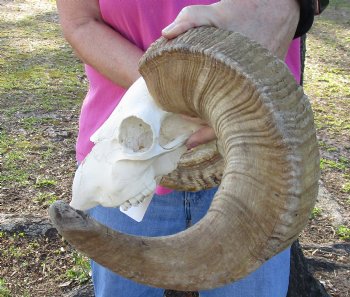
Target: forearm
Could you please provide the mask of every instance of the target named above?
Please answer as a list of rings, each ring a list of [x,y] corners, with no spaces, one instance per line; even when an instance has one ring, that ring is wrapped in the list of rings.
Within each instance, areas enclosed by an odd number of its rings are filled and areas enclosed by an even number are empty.
[[[92,20],[78,28],[71,34],[66,37],[67,39],[83,62],[91,66],[115,83],[120,86],[127,88],[140,76],[138,69],[138,62],[144,52],[119,34],[104,24],[94,20]]]
[[[103,21],[100,12],[99,4],[97,0],[57,0],[57,5],[62,29],[65,37],[71,45],[81,60],[94,68],[115,83],[127,89],[140,75],[138,71],[138,62],[143,53],[143,51],[129,41],[111,28]]]

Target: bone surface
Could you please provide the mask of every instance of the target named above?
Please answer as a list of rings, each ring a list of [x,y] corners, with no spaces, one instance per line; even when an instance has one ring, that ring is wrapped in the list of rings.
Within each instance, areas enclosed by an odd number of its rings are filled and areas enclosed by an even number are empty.
[[[86,210],[97,205],[109,207],[114,207],[122,205],[126,209],[132,205],[137,205],[146,198],[153,195],[159,178],[171,172],[176,168],[181,156],[186,150],[184,142],[199,126],[185,119],[177,114],[166,112],[156,105],[149,93],[143,78],[139,78],[128,90],[107,121],[92,135],[91,139],[95,144],[91,152],[79,166],[74,179],[71,206],[80,210]]]
[[[194,291],[218,287],[244,277],[259,267],[265,261],[291,245],[307,222],[318,192],[319,166],[319,155],[311,106],[301,87],[297,85],[285,64],[260,46],[239,34],[209,27],[200,27],[189,31],[172,40],[160,39],[147,51],[141,61],[140,71],[154,100],[166,111],[196,116],[208,122],[214,128],[222,154],[222,180],[208,212],[202,220],[188,229],[175,235],[153,238],[132,236],[109,229],[61,202],[54,204],[50,209],[51,216],[60,233],[74,246],[102,265],[123,276],[144,284],[171,289]],[[194,186],[193,179],[210,178],[221,178],[221,174],[213,177],[205,173],[205,169],[194,162],[196,175],[185,175]],[[179,171],[179,184],[187,183]]]

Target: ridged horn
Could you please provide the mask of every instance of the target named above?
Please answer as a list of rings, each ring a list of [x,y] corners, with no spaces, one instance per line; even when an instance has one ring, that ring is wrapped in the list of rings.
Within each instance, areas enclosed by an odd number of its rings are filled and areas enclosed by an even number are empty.
[[[213,188],[220,185],[224,167],[224,161],[219,152],[217,141],[212,141],[208,143],[200,145],[186,152],[181,158],[176,170],[161,178],[160,184],[165,187],[178,190],[187,191],[195,191]]]
[[[263,48],[239,34],[208,27],[202,27],[191,30],[171,41],[162,38],[152,45],[142,59],[140,69],[154,98],[165,110],[196,116],[208,121],[215,131],[222,149],[224,164],[224,171],[221,184],[207,214],[201,221],[185,231],[169,236],[152,238],[131,236],[111,230],[61,202],[54,204],[50,210],[51,217],[59,231],[70,243],[96,261],[122,276],[153,286],[181,290],[201,290],[220,286],[239,279],[258,268],[262,263],[287,247],[295,240],[307,221],[318,191],[319,159],[311,108],[306,96],[294,80],[284,63],[272,56]]]

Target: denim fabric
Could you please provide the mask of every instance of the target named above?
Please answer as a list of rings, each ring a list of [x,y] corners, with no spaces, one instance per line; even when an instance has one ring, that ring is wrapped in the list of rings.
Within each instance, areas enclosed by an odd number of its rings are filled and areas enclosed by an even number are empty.
[[[98,207],[94,208],[90,212],[93,217],[102,223],[125,233],[136,235],[159,236],[172,234],[183,230],[190,225],[199,221],[207,212],[216,189],[192,193],[188,192],[178,192],[174,191],[169,194],[160,196],[156,195],[154,196],[150,205],[142,222],[138,223],[119,211],[119,209]],[[215,289],[200,292],[200,297],[286,297],[288,288],[290,261],[290,249],[287,249],[265,263],[257,270],[243,279],[234,283]],[[113,273],[96,263],[92,261],[92,273],[96,297],[162,297],[165,290],[138,284],[121,277]]]

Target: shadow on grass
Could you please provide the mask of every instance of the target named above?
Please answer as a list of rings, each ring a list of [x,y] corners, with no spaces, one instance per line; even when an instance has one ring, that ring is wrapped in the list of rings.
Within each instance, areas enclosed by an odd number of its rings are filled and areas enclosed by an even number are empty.
[[[0,22],[0,53],[0,68],[3,75],[0,76],[0,108],[8,115],[14,114],[18,110],[29,112],[40,109],[46,111],[57,109],[73,109],[80,105],[86,90],[86,83],[84,79],[83,65],[74,55],[70,47],[64,40],[61,35],[56,12],[50,11],[25,18],[19,21],[7,22]]]

